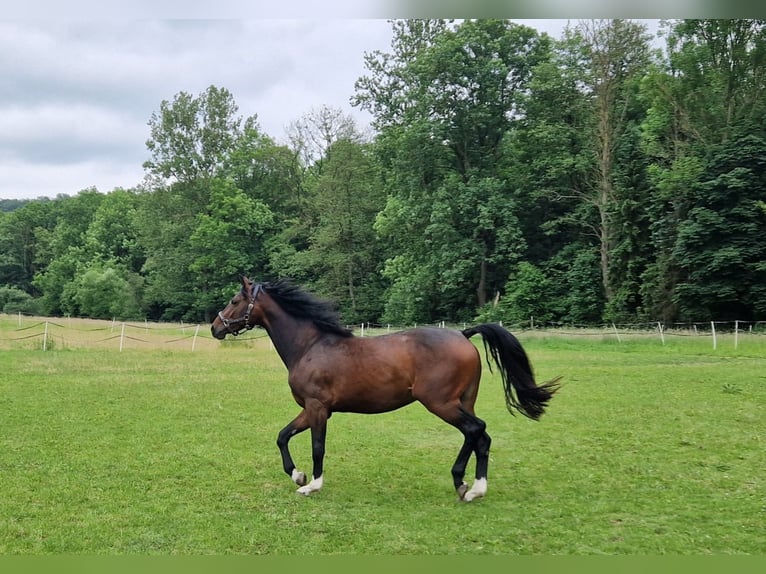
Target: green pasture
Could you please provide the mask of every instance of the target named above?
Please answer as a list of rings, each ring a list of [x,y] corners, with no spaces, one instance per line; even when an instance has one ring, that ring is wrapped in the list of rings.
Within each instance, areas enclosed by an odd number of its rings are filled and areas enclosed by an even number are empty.
[[[49,350],[12,346],[0,351],[0,554],[764,554],[766,546],[766,341],[756,336],[740,340],[737,349],[725,338],[714,351],[707,340],[682,337],[660,341],[655,338],[618,343],[606,337],[570,338],[520,333],[540,380],[563,374],[564,385],[539,423],[507,414],[499,378],[486,370],[477,408],[493,439],[487,498],[470,504],[457,502],[449,471],[462,439],[458,432],[415,405],[384,415],[335,414],[329,423],[324,490],[310,498],[300,497],[282,469],[275,441],[277,433],[298,411],[286,385],[286,371],[266,339],[253,332],[250,340],[215,343],[208,337],[197,349],[81,347],[60,344]],[[299,468],[310,473],[309,435],[305,432],[291,443]]]

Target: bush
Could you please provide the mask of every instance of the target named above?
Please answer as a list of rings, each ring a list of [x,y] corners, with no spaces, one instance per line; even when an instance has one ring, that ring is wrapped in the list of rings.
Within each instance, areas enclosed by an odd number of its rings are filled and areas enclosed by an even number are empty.
[[[505,286],[505,294],[501,296],[497,304],[491,303],[483,306],[477,318],[478,321],[501,322],[513,324],[528,323],[531,318],[537,323],[548,323],[556,318],[552,311],[555,307],[553,299],[554,295],[550,279],[537,267],[527,262],[521,262],[510,276]]]
[[[40,300],[34,298],[29,294],[22,290],[16,287],[5,285],[0,288],[0,308],[3,313],[21,313],[33,315],[38,315],[42,314],[42,305]]]
[[[103,268],[97,267],[91,267],[71,284],[71,298],[76,305],[78,314],[92,318],[101,319],[117,318],[122,319],[134,319],[142,316],[135,290],[129,281],[115,268],[108,266]]]

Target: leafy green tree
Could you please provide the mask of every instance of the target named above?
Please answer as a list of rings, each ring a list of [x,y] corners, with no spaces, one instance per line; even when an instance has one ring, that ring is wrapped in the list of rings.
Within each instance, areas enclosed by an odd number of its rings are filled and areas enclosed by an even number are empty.
[[[27,314],[38,315],[42,313],[43,309],[39,299],[35,299],[28,293],[17,287],[4,285],[0,287],[0,311],[4,313],[16,313],[21,312]]]
[[[493,302],[486,305],[479,316],[479,320],[492,320],[507,323],[530,325],[548,323],[554,319],[550,304],[552,284],[550,279],[543,270],[530,263],[521,261],[510,276],[504,289],[504,295]]]
[[[380,300],[382,288],[379,272],[383,259],[373,226],[377,213],[382,209],[384,201],[383,189],[372,157],[364,146],[351,140],[339,140],[327,150],[322,171],[309,190],[308,207],[315,215],[315,224],[310,231],[308,248],[296,255],[296,262],[302,270],[301,275],[312,278],[311,284],[326,296],[338,301],[345,320],[352,322],[377,320],[381,316]]]
[[[582,88],[583,67],[581,41],[570,34],[563,39],[554,43],[550,58],[535,66],[527,90],[521,100],[522,117],[504,143],[504,175],[513,187],[522,217],[519,222],[527,245],[524,258],[535,265],[543,266],[566,245],[578,243],[587,248],[594,243],[594,238],[582,233],[582,228],[591,216],[591,210],[582,208],[580,199],[576,195],[576,190],[586,189],[588,179],[593,170],[594,158],[589,146],[588,129],[590,101],[587,94]]]
[[[75,197],[63,196],[51,202],[55,221],[53,228],[42,227],[37,229],[35,234],[37,249],[36,259],[38,270],[35,274],[33,284],[42,294],[42,302],[46,313],[53,315],[68,313],[66,290],[68,285],[77,277],[78,273],[86,268],[91,259],[91,255],[86,247],[88,230],[95,214],[104,198],[103,194],[94,189],[80,191]]]
[[[555,301],[550,310],[555,313],[559,321],[570,324],[581,325],[596,324],[601,322],[604,312],[604,294],[601,281],[600,253],[597,247],[584,248],[576,243],[563,248],[550,262],[547,270],[558,282],[558,297],[550,299]],[[555,285],[553,278],[548,285]]]
[[[224,174],[232,179],[236,186],[251,198],[264,202],[273,212],[278,221],[284,224],[292,222],[299,212],[304,195],[302,169],[295,151],[283,145],[279,145],[270,137],[262,132],[254,117],[245,119],[243,130],[236,140],[225,162]]]
[[[701,317],[712,317],[728,320],[740,319],[751,320],[766,312],[766,215],[756,207],[758,200],[766,195],[766,138],[748,134],[741,137],[733,137],[711,150],[712,157],[697,186],[697,192],[686,216],[679,227],[673,254],[679,265],[679,281],[674,296],[680,311],[680,318],[690,320]]]
[[[146,143],[152,157],[144,165],[151,182],[149,193],[141,201],[136,214],[140,232],[138,243],[146,256],[142,270],[146,283],[144,304],[150,317],[170,319],[198,319],[203,317],[209,302],[193,289],[190,267],[199,263],[209,253],[198,251],[205,243],[190,241],[190,237],[198,231],[200,217],[216,209],[216,200],[211,199],[211,191],[221,184],[216,182],[231,177],[249,177],[243,168],[248,162],[246,155],[249,144],[258,139],[257,122],[254,116],[243,121],[237,114],[238,108],[231,93],[224,88],[211,86],[197,97],[184,92],[178,93],[172,102],[163,101],[159,112],[153,114],[149,122],[151,134]],[[208,292],[203,284],[198,286],[201,292]]]
[[[72,306],[69,298],[71,293],[70,285],[87,265],[87,257],[82,247],[76,246],[69,246],[66,251],[57,255],[47,266],[44,272],[40,272],[35,276],[34,285],[41,293],[41,300],[45,314],[57,316],[55,315],[71,314]]]
[[[142,316],[137,295],[129,281],[118,270],[111,266],[106,265],[102,267],[94,266],[89,268],[72,281],[67,287],[67,300],[64,310],[70,314],[101,319],[136,319]]]
[[[85,247],[92,259],[99,261],[114,261],[123,266],[128,270],[135,273],[140,272],[145,259],[145,253],[138,240],[139,234],[137,216],[141,196],[134,191],[117,188],[105,196],[96,210],[85,234]]]
[[[602,283],[607,304],[614,299],[617,289],[613,267],[615,251],[621,239],[620,234],[623,224],[619,215],[631,186],[620,187],[620,159],[632,159],[620,157],[620,150],[636,149],[635,145],[629,148],[624,145],[626,138],[636,139],[636,132],[630,128],[642,119],[637,104],[638,86],[650,63],[649,37],[643,25],[626,20],[582,20],[574,30],[574,37],[580,40],[582,46],[575,48],[582,56],[582,87],[588,95],[590,103],[585,117],[584,126],[587,131],[588,147],[593,155],[592,169],[582,187],[571,190],[573,194],[593,210],[593,216],[587,224],[598,240]],[[637,111],[639,115],[637,120],[632,117]]]
[[[732,295],[739,292],[741,282],[748,284],[758,276],[749,247],[743,251],[725,230],[740,228],[740,214],[747,213],[743,236],[757,243],[762,240],[751,234],[757,197],[750,195],[762,189],[756,175],[759,165],[753,154],[765,130],[766,109],[764,63],[766,56],[766,27],[763,20],[687,20],[668,23],[668,57],[665,68],[648,76],[644,84],[644,96],[651,105],[644,126],[644,147],[652,162],[649,171],[656,191],[647,203],[652,222],[651,242],[656,254],[644,273],[644,299],[650,313],[667,321],[706,311],[729,315],[733,312]],[[749,297],[742,297],[740,312],[749,315],[761,305]],[[718,241],[707,234],[716,229],[726,250],[718,252],[711,244]],[[739,163],[732,159],[732,151],[741,145],[744,152]],[[718,198],[728,195],[729,203],[723,205]],[[735,278],[734,267],[746,274]],[[694,266],[703,264],[704,269],[698,271]],[[752,188],[741,185],[746,180]]]
[[[136,215],[139,232],[139,244],[147,256],[141,271],[145,279],[145,287],[143,303],[147,316],[153,319],[178,320],[190,315],[195,315],[194,300],[190,295],[189,267],[195,255],[188,239],[196,228],[196,216],[205,206],[190,208],[186,193],[179,189],[185,185],[179,183],[167,188],[158,188],[147,194],[143,199]]]
[[[550,302],[550,308],[560,310],[559,320],[571,322],[600,321],[602,317],[634,320],[641,311],[641,275],[646,268],[649,249],[649,221],[642,203],[648,192],[647,161],[640,144],[640,125],[645,115],[645,105],[639,97],[639,86],[651,60],[645,28],[633,22],[614,20],[610,21],[583,21],[568,29],[554,45],[551,58],[535,67],[523,105],[524,117],[508,141],[508,166],[524,216],[520,221],[529,248],[524,257],[557,276],[563,284],[580,285],[579,277],[585,277],[582,306],[574,303],[569,291],[561,291],[561,299]],[[595,251],[600,255],[594,263],[590,255]],[[596,263],[596,269],[579,267]],[[592,284],[594,270],[599,281]]]
[[[41,264],[39,255],[41,249],[37,238],[55,226],[56,218],[53,212],[53,202],[40,200],[27,203],[10,213],[0,213],[0,284],[13,286],[31,294],[35,293],[33,282],[34,275],[40,270]]]
[[[268,257],[263,241],[273,223],[273,213],[262,201],[250,198],[230,181],[217,179],[211,182],[210,201],[207,211],[197,216],[195,228],[188,240],[193,255],[188,268],[187,288],[194,298],[196,313],[203,312],[206,320],[212,319],[213,314],[230,295],[232,284],[240,274],[247,273],[253,276],[261,275]]]
[[[167,180],[172,179],[187,183],[212,178],[220,172],[229,153],[240,132],[241,118],[236,115],[238,108],[231,93],[226,89],[212,85],[196,97],[186,92],[178,92],[172,102],[162,100],[159,112],[154,112],[149,120],[150,136],[146,143],[152,157],[143,164],[151,175]]]
[[[394,279],[389,296],[404,295],[411,288],[425,289],[423,304],[409,320],[431,320],[446,317],[466,316],[504,284],[515,253],[523,250],[515,204],[506,181],[500,175],[498,165],[503,156],[502,143],[513,123],[521,93],[526,89],[532,68],[548,56],[549,41],[529,28],[501,20],[466,21],[453,27],[442,21],[394,21],[393,52],[367,54],[366,65],[370,74],[357,81],[354,102],[375,115],[375,126],[382,132],[377,142],[390,198],[376,227],[388,241],[394,232],[410,231],[396,241],[397,264],[392,257],[385,274]],[[388,301],[387,309],[399,305],[396,301]],[[393,267],[404,273],[393,278]],[[398,264],[407,260],[409,269]]]

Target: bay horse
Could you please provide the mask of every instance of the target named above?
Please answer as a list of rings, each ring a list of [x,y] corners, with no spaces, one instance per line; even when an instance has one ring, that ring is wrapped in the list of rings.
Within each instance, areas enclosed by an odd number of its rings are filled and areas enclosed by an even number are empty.
[[[486,359],[491,368],[490,356],[500,372],[508,410],[538,420],[558,387],[559,377],[540,385],[536,384],[527,355],[514,335],[498,324],[481,324],[461,330],[421,327],[374,337],[357,337],[341,323],[334,305],[313,295],[288,280],[260,283],[241,276],[241,289],[211,323],[212,336],[220,340],[257,326],[264,327],[288,372],[288,383],[294,399],[303,410],[278,433],[277,443],[285,471],[299,487],[296,492],[307,496],[322,489],[327,421],[334,412],[379,413],[391,411],[417,401],[434,414],[455,427],[463,434],[464,440],[451,471],[458,499],[468,502],[486,495],[490,442],[485,423],[474,412],[481,375],[481,359],[478,349],[468,339],[479,333],[484,341]],[[296,468],[288,447],[291,437],[311,429],[313,471],[311,481]],[[475,480],[470,489],[463,479],[472,452],[476,458]]]

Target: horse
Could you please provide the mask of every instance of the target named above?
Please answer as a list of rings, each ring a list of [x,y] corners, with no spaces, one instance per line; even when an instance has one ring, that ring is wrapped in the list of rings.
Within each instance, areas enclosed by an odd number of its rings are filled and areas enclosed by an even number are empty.
[[[465,439],[451,470],[455,490],[459,500],[467,502],[486,496],[490,443],[485,422],[476,416],[474,408],[478,393],[482,367],[479,349],[468,339],[477,334],[483,337],[485,358],[491,370],[493,361],[501,374],[507,409],[512,414],[519,413],[534,420],[539,419],[559,385],[559,377],[537,385],[528,358],[518,339],[501,325],[489,323],[475,325],[462,330],[428,327],[419,327],[373,337],[358,337],[342,324],[335,305],[284,279],[273,282],[254,282],[243,275],[240,289],[214,319],[211,326],[212,336],[220,340],[260,325],[265,330],[288,371],[288,384],[295,401],[303,410],[278,433],[277,442],[284,471],[298,487],[297,493],[308,496],[323,488],[325,441],[328,420],[335,411],[370,414],[389,412],[418,401],[429,411],[460,431]],[[296,468],[288,446],[291,438],[310,428],[313,469],[311,480]],[[470,489],[464,479],[471,454],[476,458],[475,479]]]

